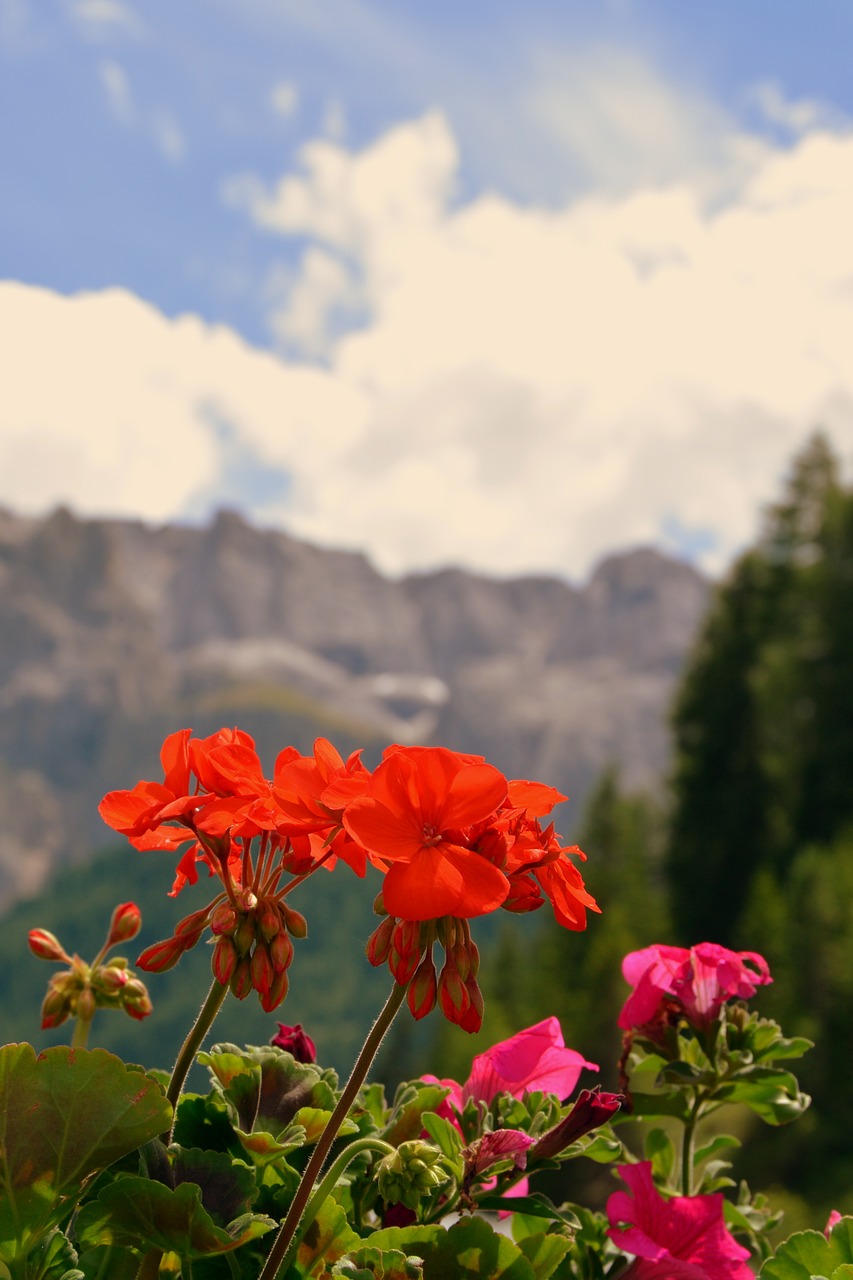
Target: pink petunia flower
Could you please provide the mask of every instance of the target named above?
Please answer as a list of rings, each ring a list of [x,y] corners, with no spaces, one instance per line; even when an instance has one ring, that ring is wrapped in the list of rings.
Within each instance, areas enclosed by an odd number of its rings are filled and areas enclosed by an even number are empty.
[[[636,1258],[619,1280],[753,1280],[753,1272],[746,1264],[750,1252],[738,1244],[724,1225],[723,1197],[720,1193],[665,1199],[653,1185],[650,1161],[632,1165],[621,1165],[618,1170],[630,1191],[617,1191],[608,1198],[607,1211],[611,1225],[608,1234],[618,1247]]]
[[[759,986],[772,981],[766,960],[759,954],[751,952],[734,952],[717,944],[705,942],[688,949],[673,946],[655,945],[626,955],[622,966],[623,976],[634,988],[619,1015],[618,1025],[624,1029],[641,1029],[659,1020],[662,1004],[668,999],[677,1001],[689,1022],[700,1029],[708,1029],[715,1020],[722,1005],[731,998],[750,998]]]

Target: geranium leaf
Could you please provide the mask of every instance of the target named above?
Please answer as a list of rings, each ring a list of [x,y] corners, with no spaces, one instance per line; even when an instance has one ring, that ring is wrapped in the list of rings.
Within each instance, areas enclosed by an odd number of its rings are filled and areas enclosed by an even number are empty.
[[[144,1253],[157,1249],[176,1252],[183,1257],[196,1258],[227,1252],[266,1233],[276,1225],[273,1220],[259,1215],[245,1214],[224,1228],[218,1227],[202,1205],[200,1187],[190,1183],[183,1183],[173,1189],[143,1178],[126,1177],[106,1187],[94,1202],[84,1206],[77,1219],[77,1234],[81,1244],[91,1248],[104,1245],[134,1248]]]
[[[373,1234],[366,1243],[383,1248],[395,1248],[423,1259],[424,1280],[496,1280],[536,1280],[533,1267],[515,1243],[494,1231],[485,1219],[466,1216],[447,1230],[439,1226],[418,1226],[386,1229]]]
[[[505,1212],[509,1210],[529,1216],[552,1221],[560,1221],[576,1230],[581,1223],[570,1208],[559,1208],[544,1193],[534,1192],[525,1196],[513,1196],[509,1198],[497,1195],[486,1195],[477,1199],[477,1208],[492,1212]]]
[[[5,1153],[0,1172],[0,1257],[8,1260],[26,1255],[36,1243],[78,1199],[86,1182],[95,1174],[168,1128],[173,1111],[158,1084],[105,1050],[76,1050],[63,1046],[48,1049],[38,1056],[29,1044],[9,1044],[0,1049],[0,1093],[5,1101],[0,1117],[0,1146]]]
[[[343,1277],[347,1280],[420,1280],[423,1276],[423,1269],[419,1258],[408,1257],[399,1250],[381,1250],[367,1245],[355,1250],[338,1260],[332,1267],[330,1275],[334,1277]]]
[[[527,1236],[517,1242],[520,1250],[532,1267],[536,1280],[548,1280],[572,1246],[570,1240],[565,1237],[552,1234],[541,1233]]]
[[[759,1274],[760,1280],[810,1280],[814,1277],[833,1277],[841,1266],[853,1264],[853,1218],[841,1218],[832,1231],[828,1239],[820,1231],[810,1230],[796,1233],[778,1247],[775,1255],[764,1263]]]
[[[393,1146],[399,1146],[402,1142],[418,1138],[424,1126],[423,1117],[426,1112],[434,1112],[439,1104],[450,1092],[446,1087],[418,1082],[412,1082],[399,1091],[388,1123],[382,1133],[382,1137]]]
[[[344,1208],[329,1198],[321,1206],[317,1215],[300,1240],[297,1252],[297,1270],[300,1277],[324,1276],[331,1264],[359,1247],[360,1239],[349,1225]]]
[[[122,1249],[110,1246],[100,1246],[81,1253],[79,1263],[85,1280],[135,1280],[139,1269],[139,1256],[129,1249]]]

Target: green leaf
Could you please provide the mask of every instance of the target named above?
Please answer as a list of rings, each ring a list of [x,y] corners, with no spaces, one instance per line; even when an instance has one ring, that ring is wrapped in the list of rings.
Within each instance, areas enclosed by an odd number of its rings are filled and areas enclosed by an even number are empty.
[[[685,1122],[689,1120],[691,1110],[689,1097],[686,1092],[680,1093],[632,1093],[632,1110],[618,1113],[610,1120],[614,1127],[633,1119],[668,1116],[677,1118]]]
[[[439,1226],[419,1226],[385,1229],[370,1236],[365,1243],[382,1248],[394,1248],[423,1259],[424,1280],[514,1280],[535,1280],[535,1273],[531,1264],[516,1245],[506,1237],[495,1232],[483,1218],[465,1217],[446,1230]]]
[[[561,1222],[576,1230],[580,1225],[579,1220],[570,1208],[558,1208],[544,1193],[534,1192],[525,1196],[514,1196],[508,1199],[499,1195],[486,1195],[477,1199],[477,1208],[492,1212],[504,1212],[508,1210],[537,1218]]]
[[[565,1237],[542,1233],[537,1235],[528,1235],[518,1242],[518,1247],[532,1267],[536,1280],[548,1280],[571,1248],[571,1241]]]
[[[391,1115],[386,1126],[381,1132],[381,1136],[392,1145],[399,1146],[402,1142],[418,1138],[424,1126],[424,1113],[434,1112],[439,1104],[449,1093],[449,1088],[417,1081],[405,1085],[398,1089]]]
[[[810,1230],[796,1233],[778,1247],[775,1255],[764,1263],[759,1274],[760,1280],[809,1280],[833,1277],[840,1266],[853,1264],[853,1218],[846,1217],[835,1225],[828,1240],[820,1231]]]
[[[48,1049],[38,1056],[29,1044],[9,1044],[0,1049],[0,1094],[5,1102],[0,1115],[0,1147],[5,1154],[0,1170],[0,1258],[8,1260],[24,1256],[79,1198],[85,1185],[94,1175],[165,1130],[171,1122],[172,1109],[158,1084],[105,1050],[69,1049],[66,1045]]]
[[[139,1256],[130,1250],[107,1246],[100,1246],[86,1251],[80,1256],[79,1262],[85,1280],[135,1280],[139,1269]]]
[[[256,1176],[253,1168],[225,1153],[195,1149],[173,1149],[171,1171],[174,1186],[186,1183],[197,1185],[200,1190],[203,1207],[217,1225],[225,1227],[236,1218],[250,1212],[256,1189]]]
[[[185,1258],[197,1258],[230,1251],[251,1240],[257,1238],[276,1226],[273,1220],[259,1215],[243,1214],[225,1228],[218,1227],[202,1205],[200,1187],[185,1182],[173,1189],[143,1178],[128,1177],[111,1184],[103,1190],[95,1201],[84,1206],[77,1219],[77,1234],[82,1246],[91,1247],[112,1245],[137,1249],[144,1253],[157,1249],[175,1252]]]
[[[795,1077],[786,1072],[772,1068],[754,1068],[748,1077],[722,1085],[714,1093],[714,1101],[740,1102],[758,1115],[768,1124],[777,1125],[788,1123],[798,1118],[810,1106],[810,1096],[800,1091]]]
[[[319,1212],[300,1240],[297,1253],[297,1270],[300,1277],[325,1276],[329,1265],[358,1248],[362,1242],[349,1225],[344,1209],[333,1200],[327,1199],[321,1206]]]
[[[659,1128],[653,1128],[648,1133],[645,1140],[645,1156],[652,1164],[653,1171],[661,1181],[668,1184],[676,1164],[676,1153],[673,1143],[665,1131]]]
[[[432,1112],[425,1112],[422,1117],[423,1127],[454,1168],[461,1170],[462,1166],[462,1141],[460,1133],[447,1119]]]
[[[348,1280],[421,1280],[424,1272],[419,1258],[408,1257],[400,1250],[382,1250],[369,1246],[362,1246],[343,1257],[333,1265],[330,1274],[334,1277],[344,1277]]]

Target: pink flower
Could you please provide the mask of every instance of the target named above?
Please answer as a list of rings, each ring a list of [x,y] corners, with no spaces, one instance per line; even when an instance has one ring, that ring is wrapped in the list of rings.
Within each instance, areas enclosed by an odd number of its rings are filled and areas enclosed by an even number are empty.
[[[313,1041],[298,1023],[292,1026],[286,1024],[278,1023],[279,1031],[271,1040],[271,1044],[290,1053],[296,1061],[304,1063],[313,1063],[317,1062],[316,1048]]]
[[[494,1046],[474,1058],[469,1078],[461,1090],[462,1105],[470,1098],[490,1103],[499,1092],[507,1092],[520,1099],[526,1093],[538,1091],[553,1093],[564,1101],[574,1089],[584,1068],[598,1071],[598,1066],[586,1061],[581,1054],[565,1046],[558,1018],[552,1016]]]
[[[723,1197],[720,1193],[664,1199],[653,1185],[650,1161],[633,1165],[621,1165],[618,1170],[630,1191],[618,1191],[608,1198],[607,1211],[611,1226],[607,1233],[620,1249],[635,1256],[635,1260],[619,1280],[753,1280],[753,1271],[745,1264],[750,1252],[735,1242],[723,1223]]]
[[[477,1177],[500,1161],[511,1159],[515,1169],[522,1170],[526,1167],[526,1152],[535,1140],[523,1131],[511,1129],[502,1129],[489,1132],[464,1149],[463,1154],[465,1162],[464,1182],[467,1186]]]
[[[656,945],[625,955],[622,966],[623,976],[635,988],[619,1015],[618,1024],[624,1029],[641,1029],[660,1020],[662,1005],[668,997],[679,1003],[689,1021],[698,1028],[707,1030],[715,1020],[722,1005],[729,999],[751,997],[759,986],[772,981],[766,960],[756,953],[731,951],[717,944],[705,942],[688,949],[672,946]]]

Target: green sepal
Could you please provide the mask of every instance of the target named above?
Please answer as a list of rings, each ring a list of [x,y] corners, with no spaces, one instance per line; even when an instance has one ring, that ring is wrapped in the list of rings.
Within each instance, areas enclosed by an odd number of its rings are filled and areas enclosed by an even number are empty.
[[[424,1127],[423,1118],[425,1113],[434,1112],[442,1100],[449,1094],[448,1087],[417,1081],[402,1084],[397,1090],[389,1118],[381,1133],[382,1138],[394,1146],[398,1146],[404,1141],[417,1139]]]
[[[554,1234],[541,1233],[526,1236],[515,1243],[530,1265],[537,1280],[547,1280],[555,1271],[571,1248],[571,1241],[566,1237]]]

